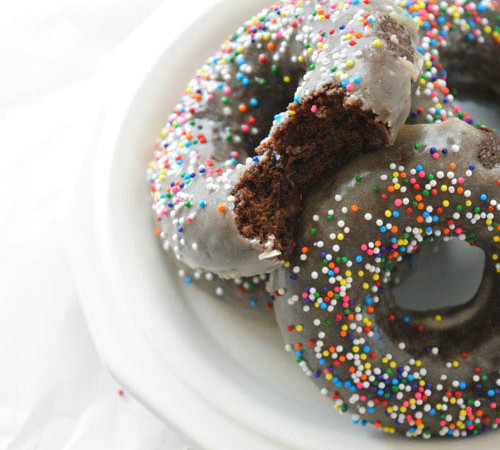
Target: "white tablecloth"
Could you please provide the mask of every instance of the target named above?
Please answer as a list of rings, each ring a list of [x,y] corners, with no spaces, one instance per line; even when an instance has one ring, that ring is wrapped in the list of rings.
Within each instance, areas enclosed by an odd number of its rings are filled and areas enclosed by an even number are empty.
[[[101,365],[88,332],[79,304],[62,237],[65,213],[77,171],[87,146],[88,131],[95,109],[91,77],[107,55],[160,4],[161,0],[25,0],[0,3],[0,231],[0,358],[3,362],[0,374],[0,449],[181,449],[191,448],[184,439],[159,421],[126,393],[119,395],[120,388]]]

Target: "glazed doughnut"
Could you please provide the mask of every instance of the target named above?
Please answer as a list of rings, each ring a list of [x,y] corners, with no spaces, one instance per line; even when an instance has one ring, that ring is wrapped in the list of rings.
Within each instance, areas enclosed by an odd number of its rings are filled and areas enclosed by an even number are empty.
[[[291,231],[295,216],[300,210],[302,193],[326,168],[339,167],[363,148],[383,147],[391,144],[410,112],[412,90],[420,75],[422,58],[417,49],[419,39],[417,22],[392,0],[355,0],[348,2],[322,1],[288,1],[276,3],[247,22],[228,38],[219,51],[202,66],[189,84],[161,133],[149,171],[153,205],[162,229],[161,236],[178,259],[192,268],[214,272],[226,277],[249,276],[270,271],[280,265],[293,246]]]
[[[497,427],[500,419],[500,137],[496,133],[471,126],[455,118],[438,124],[410,125],[401,130],[393,147],[360,156],[332,178],[327,178],[307,196],[297,235],[298,242],[290,261],[272,275],[272,286],[281,295],[274,303],[277,320],[290,350],[303,370],[314,380],[323,393],[334,400],[336,409],[350,412],[355,423],[371,423],[387,432],[399,432],[411,436],[470,436]],[[487,260],[482,282],[474,298],[463,305],[426,312],[409,311],[396,305],[390,286],[391,275],[404,256],[430,241],[460,239],[483,249]]]

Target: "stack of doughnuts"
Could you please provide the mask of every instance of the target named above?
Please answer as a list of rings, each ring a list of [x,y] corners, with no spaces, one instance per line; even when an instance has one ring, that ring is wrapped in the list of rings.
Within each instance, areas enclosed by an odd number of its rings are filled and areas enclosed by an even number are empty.
[[[500,96],[500,9],[497,1],[292,0],[276,2],[240,26],[194,75],[159,135],[148,173],[158,235],[184,280],[234,303],[273,309],[289,350],[303,370],[340,411],[351,413],[354,423],[370,423],[388,432],[423,437],[476,435],[500,424],[500,179],[500,137],[456,104],[454,87]],[[414,263],[414,256],[436,242],[454,238],[482,247],[488,260],[481,285],[474,298],[462,306],[423,312],[408,311],[396,305],[391,287]]]

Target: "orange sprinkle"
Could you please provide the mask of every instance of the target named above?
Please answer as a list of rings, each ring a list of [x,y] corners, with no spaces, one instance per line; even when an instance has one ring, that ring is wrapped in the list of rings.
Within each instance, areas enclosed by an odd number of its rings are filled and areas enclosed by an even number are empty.
[[[301,251],[303,251],[301,252],[307,254],[309,249],[307,248],[309,247],[302,247]]]
[[[457,193],[460,194],[461,194],[465,191],[464,190],[462,187],[458,187],[457,189]]]
[[[239,107],[239,111],[241,112],[245,112],[247,110],[247,106],[244,104],[240,104]]]
[[[161,229],[157,228],[154,230],[154,232],[155,236],[159,236],[161,232]]]
[[[222,213],[225,212],[225,206],[221,204],[221,206],[220,204],[217,208],[218,211]]]
[[[270,50],[274,50],[275,46],[273,42],[269,42],[271,43],[268,43],[267,48]]]
[[[450,166],[449,164],[450,169],[454,170],[455,168],[456,170],[456,164],[454,163],[450,163]]]
[[[351,208],[353,212],[357,212],[359,208],[358,207],[356,204],[353,204],[351,207]]]

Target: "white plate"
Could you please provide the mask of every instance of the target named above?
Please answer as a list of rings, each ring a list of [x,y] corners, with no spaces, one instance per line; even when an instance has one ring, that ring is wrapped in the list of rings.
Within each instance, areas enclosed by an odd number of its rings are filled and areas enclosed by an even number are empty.
[[[160,246],[154,236],[145,173],[146,164],[152,153],[152,142],[189,78],[200,64],[236,26],[267,4],[269,0],[239,2],[227,0],[220,2],[190,1],[189,12],[183,11],[183,2],[163,5],[109,60],[101,72],[97,84],[103,105],[98,118],[89,155],[80,175],[68,226],[68,243],[85,313],[102,360],[126,389],[161,418],[173,425],[206,449],[251,449],[412,448],[424,445],[419,441],[412,441],[352,425],[349,417],[338,414],[284,350],[278,329],[267,321],[252,320],[242,312],[227,308],[211,298],[203,298],[177,282],[176,276],[167,270]],[[451,447],[458,449],[470,446],[471,440],[450,441],[436,440],[425,444],[426,448]],[[492,433],[473,440],[485,448],[492,447],[499,437]]]

